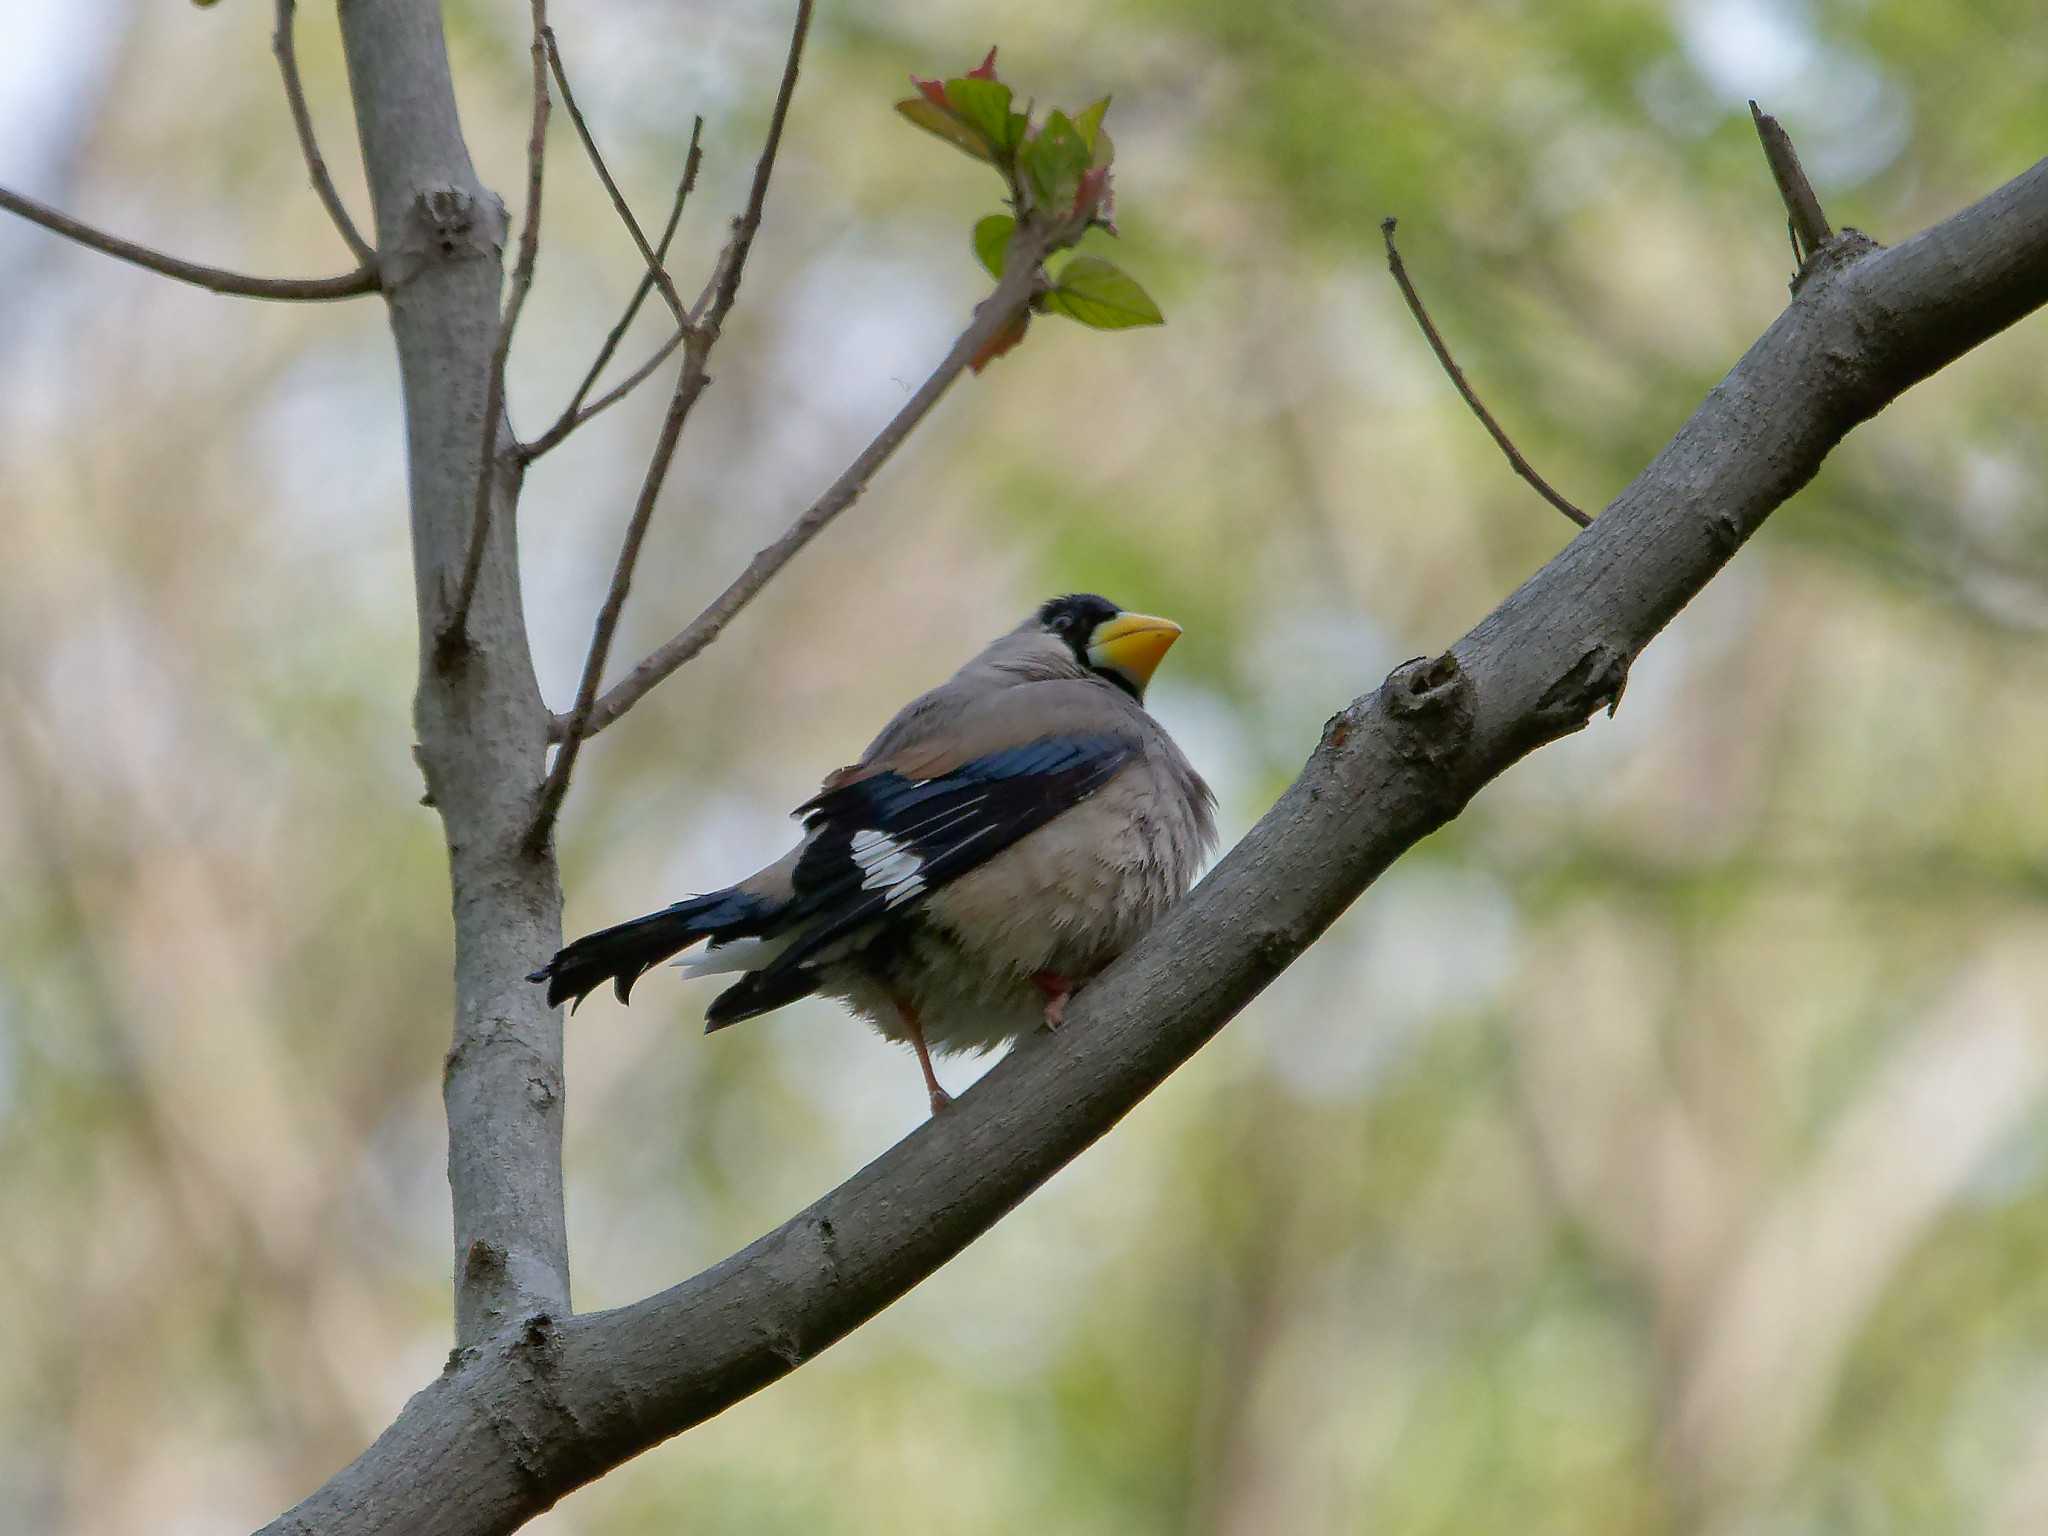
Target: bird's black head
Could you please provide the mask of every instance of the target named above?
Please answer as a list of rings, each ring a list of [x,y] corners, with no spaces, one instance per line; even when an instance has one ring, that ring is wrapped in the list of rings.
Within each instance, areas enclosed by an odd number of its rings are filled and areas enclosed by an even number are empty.
[[[1048,601],[1038,610],[1037,623],[1048,633],[1064,642],[1080,665],[1142,702],[1144,690],[1161,658],[1182,630],[1170,620],[1128,612],[1097,594],[1068,594]]]

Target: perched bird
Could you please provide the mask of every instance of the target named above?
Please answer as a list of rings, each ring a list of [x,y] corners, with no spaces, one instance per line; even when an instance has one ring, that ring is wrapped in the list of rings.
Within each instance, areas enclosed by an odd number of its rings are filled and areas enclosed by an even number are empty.
[[[817,795],[798,808],[805,834],[791,853],[744,881],[574,941],[528,979],[547,983],[549,1004],[582,997],[609,979],[622,1003],[643,972],[703,939],[711,942],[686,975],[740,974],[707,1010],[707,1033],[816,993],[840,998],[888,1038],[910,1043],[936,1112],[950,1102],[932,1068],[930,1051],[984,1051],[1039,1026],[1059,1027],[1068,996],[1137,940],[1188,887],[1214,840],[1212,792],[1142,704],[1146,684],[1181,628],[1168,620],[1125,611],[1097,595],[1056,597],[890,721],[855,764],[832,772]]]

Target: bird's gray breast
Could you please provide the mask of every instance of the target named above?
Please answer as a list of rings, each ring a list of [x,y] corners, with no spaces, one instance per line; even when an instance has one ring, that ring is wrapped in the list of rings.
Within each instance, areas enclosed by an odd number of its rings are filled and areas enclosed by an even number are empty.
[[[1203,850],[1201,834],[1188,799],[1153,752],[1138,755],[1094,795],[930,896],[925,919],[981,966],[1025,979],[1042,970],[1079,980],[1095,973],[1144,934],[1163,911],[1187,890]]]

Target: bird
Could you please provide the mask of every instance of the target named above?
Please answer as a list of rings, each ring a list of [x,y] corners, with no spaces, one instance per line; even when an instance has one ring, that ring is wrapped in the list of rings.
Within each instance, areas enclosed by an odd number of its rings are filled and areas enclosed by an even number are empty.
[[[1041,1028],[1059,1029],[1071,994],[1132,945],[1186,892],[1215,843],[1214,794],[1143,702],[1153,672],[1182,631],[1173,621],[1124,609],[1092,592],[1055,596],[890,720],[856,761],[827,775],[818,793],[796,809],[803,836],[786,855],[743,881],[576,939],[527,978],[546,985],[548,1005],[577,1004],[608,980],[623,1004],[644,972],[705,940],[697,957],[675,961],[688,976],[737,975],[705,1012],[708,1034],[817,993],[840,1000],[887,1038],[913,1048],[935,1116],[951,1103],[933,1068],[932,1053],[985,1052]]]

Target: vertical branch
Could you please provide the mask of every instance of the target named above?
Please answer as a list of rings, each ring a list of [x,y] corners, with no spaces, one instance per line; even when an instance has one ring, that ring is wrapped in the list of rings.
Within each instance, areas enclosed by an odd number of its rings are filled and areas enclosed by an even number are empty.
[[[482,564],[495,481],[500,468],[498,441],[504,410],[504,381],[514,331],[532,282],[538,247],[546,131],[550,105],[547,87],[545,0],[531,0],[534,32],[532,45],[533,105],[529,142],[526,204],[514,275],[489,366],[481,454],[469,540],[454,600],[438,637],[437,652],[445,663],[467,644],[467,622]]]
[[[561,885],[552,857],[528,855],[523,844],[535,790],[544,776],[548,717],[534,673],[516,573],[516,476],[488,473],[494,443],[479,435],[500,337],[504,234],[502,205],[479,184],[459,123],[438,5],[431,0],[350,0],[339,11],[357,125],[376,214],[377,246],[405,275],[385,289],[403,384],[410,511],[421,656],[415,712],[418,756],[447,839],[454,937],[453,1038],[442,1081],[448,1122],[456,1339],[466,1345],[533,1313],[565,1316],[571,1304],[561,1161],[564,1097],[561,1018],[520,978],[560,944]],[[459,665],[437,664],[438,615],[480,546]],[[480,482],[492,500],[480,531],[474,513]]]

